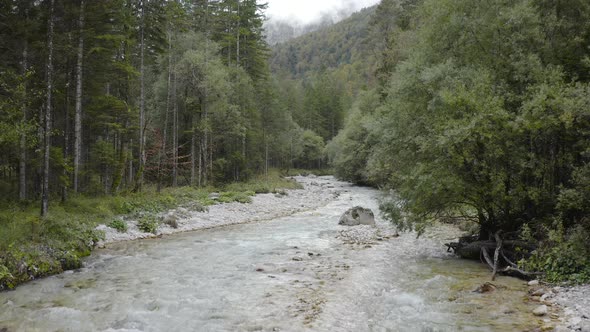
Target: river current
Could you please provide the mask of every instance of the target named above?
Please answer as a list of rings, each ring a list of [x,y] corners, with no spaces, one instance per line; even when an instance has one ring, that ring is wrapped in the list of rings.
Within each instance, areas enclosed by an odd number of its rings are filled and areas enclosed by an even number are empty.
[[[502,276],[494,282],[498,289],[485,295],[473,292],[478,286],[489,280],[490,273],[482,264],[460,260],[446,253],[442,244],[458,234],[452,227],[439,226],[418,240],[414,234],[406,234],[369,245],[344,244],[337,236],[346,227],[337,225],[339,216],[348,208],[359,205],[378,210],[378,192],[333,181],[336,186],[344,186],[345,191],[334,201],[318,209],[272,220],[179,234],[158,239],[123,242],[97,250],[86,260],[84,268],[29,283],[13,291],[0,293],[0,331],[354,331],[525,331],[539,324],[531,313],[534,305],[525,303],[526,286],[522,281]],[[385,229],[392,226],[378,217],[378,225]]]

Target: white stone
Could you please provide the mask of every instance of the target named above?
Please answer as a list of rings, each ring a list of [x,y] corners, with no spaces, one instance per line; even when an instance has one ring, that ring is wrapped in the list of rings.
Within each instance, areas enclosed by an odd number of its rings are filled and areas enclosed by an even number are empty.
[[[542,305],[533,310],[533,314],[536,316],[543,316],[547,314],[548,312],[548,308],[546,305]]]

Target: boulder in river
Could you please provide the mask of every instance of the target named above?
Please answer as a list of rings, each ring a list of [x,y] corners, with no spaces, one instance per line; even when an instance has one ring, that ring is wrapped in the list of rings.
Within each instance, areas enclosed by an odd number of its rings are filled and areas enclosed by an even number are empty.
[[[369,209],[358,206],[348,209],[340,218],[339,221],[339,225],[351,226],[364,225],[370,225],[375,226],[375,220],[374,213]]]

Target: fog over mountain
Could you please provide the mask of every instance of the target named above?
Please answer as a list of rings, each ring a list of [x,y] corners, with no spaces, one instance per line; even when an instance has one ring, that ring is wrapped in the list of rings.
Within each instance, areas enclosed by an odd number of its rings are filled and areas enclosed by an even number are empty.
[[[267,16],[267,20],[265,24],[267,42],[272,45],[285,41],[336,23],[348,17],[353,13],[376,4],[380,0],[324,0],[320,1],[316,0],[301,0],[297,1],[283,0],[270,0],[268,3]]]

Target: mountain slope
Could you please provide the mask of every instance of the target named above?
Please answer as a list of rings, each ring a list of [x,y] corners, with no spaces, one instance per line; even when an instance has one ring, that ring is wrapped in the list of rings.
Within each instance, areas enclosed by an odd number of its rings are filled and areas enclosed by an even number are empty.
[[[369,23],[376,7],[369,7],[336,24],[274,46],[270,62],[271,70],[275,73],[287,74],[294,78],[303,78],[313,73],[321,72],[328,69],[335,69],[347,65],[357,67],[354,71],[361,71],[367,74],[375,64],[375,56],[365,42],[369,36]]]

